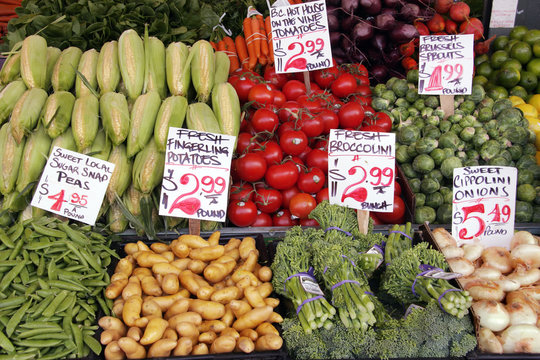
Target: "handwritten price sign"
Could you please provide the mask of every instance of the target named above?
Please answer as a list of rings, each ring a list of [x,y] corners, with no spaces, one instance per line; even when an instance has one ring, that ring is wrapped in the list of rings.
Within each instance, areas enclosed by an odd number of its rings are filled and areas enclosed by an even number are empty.
[[[275,64],[276,73],[290,73],[328,68],[332,66],[332,58],[326,9],[326,4],[324,0],[310,2],[289,6],[274,7],[270,8],[270,13]]]
[[[473,65],[474,54],[473,53],[473,43],[474,41],[472,33],[467,35],[436,35],[420,36],[419,55],[419,82],[418,86],[420,94],[437,95],[460,95],[471,94],[472,89]]]
[[[231,161],[236,137],[225,135],[201,132],[187,129],[171,127],[168,136],[165,165],[162,186],[159,215],[189,218],[225,222],[228,195]]]
[[[87,224],[94,225],[98,214],[115,165],[109,162],[58,147],[54,147],[48,160],[31,203],[31,205]]]
[[[391,212],[393,208],[395,172],[395,134],[388,133],[353,131],[336,129],[330,131],[329,144],[329,191],[330,203],[337,204],[357,209],[379,212]]]
[[[453,189],[453,217],[452,234],[460,245],[478,239],[481,243],[492,246],[501,246],[509,248],[510,241],[513,235],[517,178],[517,169],[513,167],[485,166],[454,168]]]

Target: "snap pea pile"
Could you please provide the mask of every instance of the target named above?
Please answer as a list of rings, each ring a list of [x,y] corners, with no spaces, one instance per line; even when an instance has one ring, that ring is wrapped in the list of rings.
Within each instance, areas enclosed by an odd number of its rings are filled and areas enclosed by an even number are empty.
[[[101,346],[93,335],[98,328],[96,316],[100,310],[108,315],[113,304],[103,296],[103,292],[110,279],[105,269],[116,255],[108,246],[111,240],[91,230],[90,226],[71,225],[54,218],[42,217],[17,223],[8,228],[0,228],[0,359],[56,359],[68,357],[83,357],[89,355],[91,350],[98,355],[101,351]]]

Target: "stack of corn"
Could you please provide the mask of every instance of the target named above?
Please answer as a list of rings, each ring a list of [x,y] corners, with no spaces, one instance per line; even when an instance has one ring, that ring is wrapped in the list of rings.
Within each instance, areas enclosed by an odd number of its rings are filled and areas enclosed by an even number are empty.
[[[147,34],[142,38],[133,30],[127,30],[115,41],[106,42],[99,51],[92,49],[85,52],[72,46],[62,50],[47,46],[46,40],[37,34],[27,37],[17,51],[11,53],[0,73],[0,124],[4,123],[0,129],[0,191],[2,196],[0,224],[11,222],[16,214],[42,215],[41,211],[28,205],[37,182],[52,148],[57,146],[112,162],[116,165],[108,187],[101,214],[114,232],[123,232],[130,220],[139,219],[145,214],[153,218],[148,223],[158,221],[154,198],[159,198],[160,185],[164,167],[166,142],[169,126],[182,127],[187,117],[186,125],[192,129],[234,135],[238,135],[240,119],[240,104],[234,88],[228,83],[229,59],[225,53],[215,52],[207,41],[198,41],[191,48],[180,42],[172,43],[166,48],[162,41]]]

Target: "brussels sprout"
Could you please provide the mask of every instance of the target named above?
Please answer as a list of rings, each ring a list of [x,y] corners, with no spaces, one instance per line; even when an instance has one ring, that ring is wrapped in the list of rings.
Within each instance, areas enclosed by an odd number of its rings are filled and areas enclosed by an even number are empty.
[[[414,117],[416,117],[420,115],[420,111],[414,107],[413,106],[409,106],[407,109],[409,113],[409,116]]]
[[[528,202],[532,202],[535,200],[536,196],[536,191],[534,187],[530,184],[522,184],[517,187],[517,191],[516,195],[518,200]]]
[[[442,133],[448,132],[450,129],[452,125],[452,123],[450,121],[446,120],[441,120],[439,124],[439,128]]]
[[[470,100],[465,100],[459,107],[459,109],[468,115],[472,114],[475,109],[475,104],[474,102]]]
[[[538,185],[534,185],[535,187],[536,193],[536,197],[534,201],[535,206],[536,205],[540,205],[540,184]],[[536,180],[535,181],[536,183]]]
[[[420,111],[425,108],[425,103],[424,99],[418,99],[413,103],[413,107]]]
[[[424,153],[415,157],[413,161],[412,166],[414,170],[415,171],[419,173],[426,174],[433,170],[435,165],[433,160],[430,156],[425,153]]]
[[[429,154],[432,159],[433,159],[436,166],[440,166],[440,165],[446,157],[446,155],[443,149],[437,148],[436,148]]]
[[[476,119],[474,116],[470,115],[466,115],[459,121],[459,125],[463,127],[463,128],[468,127],[472,127],[474,124],[476,120]]]
[[[464,141],[468,142],[469,141],[474,137],[475,133],[475,128],[469,126],[469,127],[462,128],[464,129],[460,132],[460,138]]]
[[[450,148],[445,148],[443,149],[445,156],[445,158],[453,157],[455,154],[455,150],[454,150]]]
[[[413,143],[407,147],[407,153],[410,158],[410,159],[414,159],[418,154],[418,152],[416,150],[416,142]]]
[[[376,97],[374,98],[373,99],[371,105],[374,110],[377,111],[388,110],[390,105],[390,101],[381,97]]]
[[[484,124],[484,129],[489,133],[490,130],[494,129],[498,131],[498,124],[497,120],[493,119]]]
[[[413,179],[409,179],[408,181],[412,191],[415,193],[419,193],[420,192],[420,188],[421,180],[418,178],[411,178]]]
[[[426,118],[426,124],[436,126],[438,126],[440,122],[440,118],[437,116],[431,115]]]
[[[486,97],[477,105],[478,107],[478,109],[487,108],[488,108],[492,109],[494,104],[494,100],[488,97]]]
[[[388,90],[387,89],[385,84],[379,83],[381,84],[377,84],[373,89],[372,93],[374,97],[381,97],[384,91]]]
[[[509,164],[509,162],[503,157],[498,155],[498,156],[495,157],[489,160],[487,163],[492,166],[508,166]]]
[[[491,109],[486,107],[479,110],[479,112],[477,116],[477,119],[481,122],[486,122],[492,119],[493,118],[493,114]]]
[[[431,95],[432,96],[427,96],[425,100],[425,106],[430,107],[428,108],[436,109],[439,105],[439,98],[440,97]]]
[[[507,149],[510,153],[512,157],[512,160],[517,161],[523,154],[522,147],[519,145],[513,144],[515,145],[513,145]]]
[[[444,119],[445,113],[443,109],[439,108],[434,110],[433,115],[439,117],[439,119]]]
[[[423,118],[426,119],[433,114],[433,109],[428,107],[427,107],[423,109],[422,109],[420,113]]]
[[[540,223],[540,206],[535,206],[533,212],[533,216],[531,220],[531,222],[536,223]]]
[[[401,164],[402,163],[409,162],[411,159],[412,158],[408,155],[407,150],[408,146],[406,145],[402,145],[398,147],[395,153],[395,157],[397,162]]]
[[[464,115],[460,115],[452,114],[454,115],[450,115],[446,120],[447,120],[453,124],[455,123],[459,123],[462,120],[463,116]]]
[[[412,179],[420,177],[419,176],[419,174],[415,172],[412,166],[412,164],[408,163],[404,163],[400,165],[402,169],[403,172],[408,179]]]
[[[439,191],[443,196],[444,203],[448,204],[452,204],[453,198],[453,190],[450,188],[442,185]]]
[[[535,156],[527,154],[525,154],[516,162],[516,166],[518,169],[532,169],[533,166],[537,165]]]
[[[415,84],[415,86],[418,82],[419,78],[419,70],[417,69],[412,69],[407,72],[406,78],[408,83]]]
[[[421,182],[421,187],[420,185],[421,192],[427,195],[432,193],[438,191],[440,187],[440,183],[437,180],[429,178],[424,178]]]
[[[459,151],[456,153],[456,157],[458,157],[462,162],[462,163],[468,160],[467,155],[465,151]]]
[[[416,141],[420,138],[420,131],[417,127],[413,126],[405,126],[400,128],[396,136],[397,141],[401,144],[404,144],[409,145]]]
[[[536,142],[536,138],[537,136],[535,132],[529,128],[527,129],[529,134],[528,142],[531,143],[535,144]]]
[[[534,209],[533,208],[532,204],[528,202],[520,201],[516,201],[515,214],[515,221],[519,223],[530,222],[532,218]]]
[[[453,150],[457,150],[458,145],[459,143],[459,139],[455,132],[449,131],[450,132],[443,133],[439,139],[439,146],[442,148],[450,148]]]
[[[418,128],[419,129],[421,129],[426,125],[424,119],[420,116],[416,116],[413,120],[412,125]]]
[[[498,155],[500,151],[500,143],[495,140],[489,139],[491,140],[486,141],[481,147],[479,153],[482,159],[487,162]]]
[[[397,98],[395,93],[391,90],[388,90],[384,91],[381,97],[382,98],[388,100],[392,105],[396,100]]]
[[[442,224],[447,224],[452,223],[452,204],[443,203],[437,208],[436,215],[436,219],[437,223]]]
[[[467,159],[463,164],[464,167],[468,167],[477,166],[479,165],[479,161],[476,159]]]
[[[522,116],[521,110],[514,108],[508,108],[502,110],[496,117],[499,124],[499,128],[503,131],[509,129],[519,126]]]
[[[390,78],[389,78],[386,83],[386,87],[387,89],[391,89],[394,83],[400,80],[400,79],[394,76]]]
[[[415,146],[418,154],[428,154],[438,146],[438,141],[434,139],[425,137],[426,138],[422,138],[417,141]]]
[[[443,175],[442,174],[439,169],[435,169],[433,170],[424,176],[425,178],[429,178],[437,180],[440,183],[442,183],[444,179]]]
[[[508,99],[500,99],[495,101],[492,107],[493,114],[496,118],[499,115],[502,110],[506,109],[510,109],[513,107],[512,102]]]
[[[419,97],[418,91],[415,89],[410,89],[406,92],[405,99],[410,103],[414,103]]]
[[[458,105],[458,106],[465,101],[465,96],[463,95],[456,95],[454,98],[455,103],[459,104]]]
[[[500,156],[504,158],[507,162],[508,163],[510,163],[512,161],[512,157],[511,153],[507,150],[506,149],[502,151],[501,151],[498,156]]]
[[[422,132],[424,137],[430,138],[433,139],[437,139],[441,136],[441,132],[437,126],[431,125],[427,125],[423,128]]]
[[[535,145],[530,143],[528,143],[522,146],[523,151],[523,155],[530,155],[535,156],[537,151]]]
[[[405,79],[397,79],[392,85],[391,89],[395,94],[398,97],[404,97],[409,89],[407,82]]]
[[[458,116],[466,116],[467,114],[465,112],[458,108],[459,109],[455,109],[454,112],[454,114]]]
[[[471,94],[467,98],[477,104],[482,101],[485,97],[486,93],[484,89],[481,85],[473,85]]]
[[[395,102],[394,104],[396,107],[405,108],[409,107],[409,102],[404,98],[398,98]]]
[[[426,198],[425,205],[433,208],[437,208],[443,204],[444,200],[442,194],[439,192],[435,192],[426,196]]]
[[[532,184],[534,180],[534,174],[531,170],[522,168],[518,170],[518,178],[517,176],[518,185],[527,184]]]
[[[472,160],[477,160],[479,159],[479,155],[478,151],[474,149],[469,149],[471,150],[467,150],[466,155],[467,155],[467,159]]]
[[[415,193],[416,204],[416,208],[421,207],[425,205],[426,197],[426,195],[422,193],[417,193],[416,195]]]
[[[462,162],[458,157],[454,156],[447,158],[442,162],[440,170],[445,178],[452,179],[453,177],[453,172],[454,168],[458,168],[462,167]]]
[[[421,206],[416,208],[415,213],[415,223],[422,224],[425,222],[432,223],[436,220],[436,213],[434,209],[430,207],[426,206]]]

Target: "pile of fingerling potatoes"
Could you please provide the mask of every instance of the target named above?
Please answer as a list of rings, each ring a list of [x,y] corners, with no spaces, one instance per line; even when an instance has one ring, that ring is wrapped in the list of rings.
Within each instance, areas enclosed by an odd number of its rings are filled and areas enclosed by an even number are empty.
[[[149,246],[141,241],[125,244],[124,249],[126,256],[119,260],[104,295],[114,301],[113,316],[100,317],[99,324],[103,330],[100,341],[105,347],[104,355],[106,360],[135,359],[175,356],[279,350],[284,342],[274,324],[284,320],[274,309],[279,305],[279,300],[270,296],[273,290],[271,282],[272,272],[270,268],[259,264],[259,252],[254,238],[231,239],[224,245],[220,245],[220,232],[215,232],[206,240],[197,235],[182,235],[168,244],[156,242]]]

